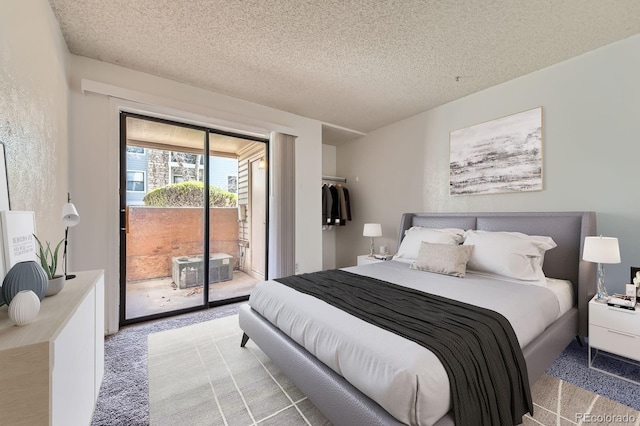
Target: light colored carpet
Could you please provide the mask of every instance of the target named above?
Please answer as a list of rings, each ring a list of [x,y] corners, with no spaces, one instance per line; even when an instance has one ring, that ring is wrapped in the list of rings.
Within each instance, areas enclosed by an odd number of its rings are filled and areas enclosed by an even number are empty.
[[[271,362],[250,340],[245,348],[240,348],[241,332],[238,326],[237,314],[177,329],[150,334],[148,340],[149,416],[151,426],[172,425],[326,425],[331,424],[313,405]],[[535,415],[523,418],[524,425],[620,424],[640,425],[640,412],[554,377],[544,375],[532,388]]]
[[[145,426],[149,426],[148,405],[148,396],[147,339],[149,334],[185,327],[190,325],[236,314],[241,303],[236,303],[147,322],[126,326],[120,329],[116,334],[105,337],[105,364],[104,375],[96,405],[91,426]]]
[[[239,328],[237,315],[148,335],[149,411],[150,425],[244,425],[330,425],[326,419],[313,405],[271,362],[250,340],[244,349],[240,347],[242,333]]]

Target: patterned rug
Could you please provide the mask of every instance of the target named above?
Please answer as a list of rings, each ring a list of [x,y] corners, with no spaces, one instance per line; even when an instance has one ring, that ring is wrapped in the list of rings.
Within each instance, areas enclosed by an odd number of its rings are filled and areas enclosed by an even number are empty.
[[[547,371],[547,374],[626,405],[640,411],[640,385],[615,377],[588,368],[588,349],[586,345],[581,348],[575,339],[563,352]],[[640,363],[633,364],[602,352],[594,358],[594,351],[592,351],[593,366],[600,369],[640,383]]]
[[[235,315],[182,328],[149,335],[148,343],[149,399],[149,424],[154,426],[197,425],[324,425],[330,424],[305,396],[291,383],[251,341],[243,348],[239,347],[242,333],[238,326],[238,319]]]
[[[271,362],[251,340],[244,349],[238,346],[242,333],[238,326],[237,315],[227,317],[148,335],[149,422],[151,426],[172,425],[326,425],[331,424],[297,388]],[[534,416],[524,416],[523,425],[617,424],[640,425],[640,413],[634,409],[563,379],[549,375],[545,375],[533,385]],[[575,375],[577,371],[576,362],[583,362],[588,374],[605,375],[586,368],[586,360],[569,358],[558,360],[550,370],[550,374],[563,370]],[[636,386],[631,398],[638,398],[640,387]],[[624,381],[612,377],[615,386]],[[586,350],[578,347],[576,353]]]
[[[105,371],[91,425],[96,426],[111,426],[115,425],[138,426],[149,426],[149,418],[147,360],[147,335],[161,331],[176,329],[218,318],[237,314],[239,304],[232,304],[214,308],[181,315],[170,318],[130,325],[122,328],[118,333],[105,337]]]

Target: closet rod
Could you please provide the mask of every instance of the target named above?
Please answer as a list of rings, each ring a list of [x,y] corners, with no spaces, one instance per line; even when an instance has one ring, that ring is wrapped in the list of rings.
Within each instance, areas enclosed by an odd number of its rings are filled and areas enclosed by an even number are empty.
[[[325,181],[343,182],[346,183],[347,181],[347,179],[342,177],[328,176],[323,176],[322,180]]]

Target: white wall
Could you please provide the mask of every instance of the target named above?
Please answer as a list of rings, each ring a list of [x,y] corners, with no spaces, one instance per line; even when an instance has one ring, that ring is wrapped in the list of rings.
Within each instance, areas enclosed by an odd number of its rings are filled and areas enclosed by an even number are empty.
[[[365,137],[337,148],[337,172],[350,178],[360,175],[360,184],[352,184],[359,199],[353,202],[363,214],[356,217],[357,222],[350,232],[338,235],[337,255],[343,266],[351,263],[356,254],[366,252],[367,240],[357,237],[357,230],[365,221],[380,221],[383,225],[384,241],[394,248],[401,213],[412,211],[444,212],[449,211],[565,211],[592,210],[597,212],[598,233],[619,238],[622,264],[605,266],[609,291],[623,291],[623,284],[629,280],[629,266],[640,266],[640,198],[638,194],[640,145],[640,34],[572,59],[425,112],[370,133]],[[448,189],[449,132],[464,127],[532,108],[543,106],[544,191],[509,194],[450,197]]]
[[[80,269],[105,268],[106,298],[114,303],[118,300],[118,240],[119,236],[118,213],[118,133],[117,110],[122,105],[142,112],[148,111],[161,113],[165,116],[205,123],[224,123],[232,127],[271,130],[290,132],[296,136],[296,259],[299,272],[310,272],[322,269],[322,236],[319,224],[321,217],[319,189],[321,178],[321,122],[200,89],[88,58],[71,55],[70,84],[70,168],[73,179],[70,184],[72,197],[83,218],[82,226],[77,229],[78,244],[73,252],[74,265]],[[116,323],[117,313],[111,308],[106,316],[110,331]],[[91,82],[104,83],[111,86],[103,91],[115,94],[114,98],[99,93],[104,87]],[[84,86],[95,88],[90,91],[82,92],[83,79],[92,80]]]
[[[68,181],[67,148],[68,126],[67,117],[68,95],[67,77],[68,53],[56,20],[46,0],[0,1],[0,140],[6,144],[6,156],[11,206],[12,210],[23,210],[34,211],[36,215],[36,229],[38,236],[55,244],[64,237],[64,229],[61,223],[61,207],[66,201]]]
[[[337,150],[337,173],[348,180],[353,222],[341,229],[337,237],[336,247],[337,267],[355,265],[359,254],[369,254],[370,238],[362,236],[364,222],[381,223],[383,236],[375,239],[375,246],[386,245],[391,252],[395,252],[398,226],[401,214],[410,211],[422,211],[423,162],[426,132],[423,119],[412,119],[395,123],[370,133],[365,137],[340,146]]]
[[[327,228],[322,231],[322,242],[323,246],[322,259],[322,270],[334,269],[336,266],[336,233],[340,229],[336,227],[332,227],[331,229]],[[322,172],[323,176],[336,176],[336,146],[322,144]],[[319,222],[317,226],[321,227],[321,222]]]

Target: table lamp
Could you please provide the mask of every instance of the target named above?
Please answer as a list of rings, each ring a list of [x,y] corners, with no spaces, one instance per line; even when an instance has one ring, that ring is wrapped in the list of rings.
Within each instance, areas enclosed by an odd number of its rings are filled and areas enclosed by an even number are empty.
[[[621,262],[619,248],[618,239],[613,237],[593,236],[585,237],[583,253],[583,260],[595,263],[598,263],[597,276],[597,296],[596,300],[600,302],[606,302],[609,297],[605,285],[605,276],[603,264],[613,264]]]
[[[374,237],[378,237],[382,236],[381,224],[375,223],[364,223],[363,236],[367,237],[371,237],[370,256],[372,257],[374,253]]]
[[[72,204],[68,198],[68,202],[63,205],[61,222],[65,226],[64,249],[63,255],[64,267],[64,272],[65,280],[71,279],[75,278],[75,275],[67,275],[67,253],[68,231],[69,227],[76,226],[80,220],[79,215],[76,208],[73,203]]]

